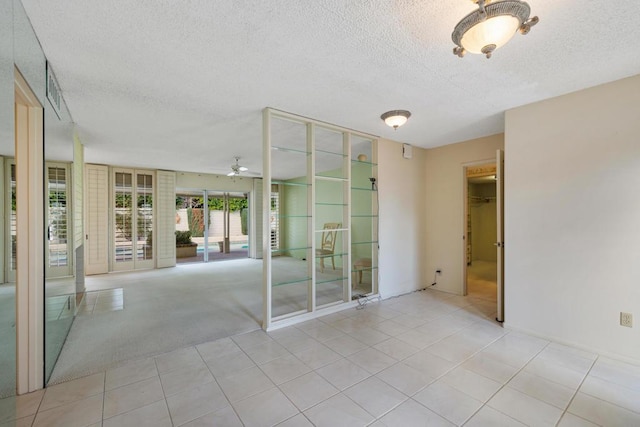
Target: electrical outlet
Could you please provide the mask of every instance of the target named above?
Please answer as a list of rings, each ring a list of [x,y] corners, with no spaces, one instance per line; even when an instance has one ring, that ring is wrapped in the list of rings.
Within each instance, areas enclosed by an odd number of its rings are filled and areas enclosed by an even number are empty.
[[[633,317],[631,313],[620,312],[620,325],[623,326],[631,328],[633,323]]]

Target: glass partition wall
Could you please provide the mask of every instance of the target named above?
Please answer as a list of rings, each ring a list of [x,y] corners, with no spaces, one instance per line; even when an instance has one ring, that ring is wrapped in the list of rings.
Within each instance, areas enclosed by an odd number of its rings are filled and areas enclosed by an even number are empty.
[[[270,214],[265,218],[263,279],[265,304],[263,326],[267,329],[299,316],[312,317],[315,312],[337,310],[354,299],[377,294],[377,232],[376,143],[375,138],[342,128],[270,109],[264,111],[264,203]]]
[[[266,188],[270,189],[275,186],[269,194],[270,202],[277,198],[279,202],[278,211],[271,211],[272,220],[268,229],[270,243],[272,233],[279,233],[278,240],[279,246],[264,252],[265,260],[270,259],[270,268],[271,298],[266,301],[270,306],[271,317],[282,317],[311,310],[312,261],[312,234],[310,230],[312,223],[312,187],[310,177],[312,166],[312,158],[307,135],[307,126],[303,123],[284,120],[274,120],[272,124],[273,134],[271,152],[271,165],[273,172],[271,182]]]
[[[314,178],[315,210],[314,220],[315,264],[315,307],[321,307],[338,302],[348,301],[349,296],[346,292],[348,287],[348,232],[349,228],[348,199],[349,166],[348,161],[348,134],[313,125],[313,133],[315,174]]]
[[[377,292],[378,252],[378,210],[377,167],[374,154],[375,148],[372,140],[358,136],[353,136],[351,140],[351,248],[352,264],[352,293],[355,297]]]

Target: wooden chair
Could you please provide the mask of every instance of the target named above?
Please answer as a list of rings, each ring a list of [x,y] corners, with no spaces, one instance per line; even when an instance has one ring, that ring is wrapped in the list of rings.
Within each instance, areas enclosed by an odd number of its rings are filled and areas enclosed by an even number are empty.
[[[354,277],[356,272],[358,273],[358,279],[357,284],[362,284],[362,279],[363,271],[370,269],[372,265],[372,261],[371,258],[359,258],[354,263]],[[355,276],[352,282],[352,289],[354,289],[356,285]]]
[[[316,249],[316,256],[319,257],[320,263],[320,271],[323,272],[324,270],[324,262],[325,258],[330,256],[331,258],[333,270],[335,270],[335,263],[334,256],[335,246],[337,238],[337,229],[341,228],[341,223],[325,223],[323,227],[322,239],[321,240],[320,247]]]

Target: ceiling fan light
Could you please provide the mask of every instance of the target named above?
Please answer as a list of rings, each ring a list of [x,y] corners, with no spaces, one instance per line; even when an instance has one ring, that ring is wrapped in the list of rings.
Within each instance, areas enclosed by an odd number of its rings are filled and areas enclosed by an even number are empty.
[[[247,167],[239,165],[240,156],[234,156],[235,164],[231,164],[231,172],[228,173],[227,176],[239,176],[241,172],[245,172],[249,170]]]
[[[411,114],[408,110],[391,110],[381,115],[381,118],[387,125],[396,129],[400,126],[404,125],[407,121]]]

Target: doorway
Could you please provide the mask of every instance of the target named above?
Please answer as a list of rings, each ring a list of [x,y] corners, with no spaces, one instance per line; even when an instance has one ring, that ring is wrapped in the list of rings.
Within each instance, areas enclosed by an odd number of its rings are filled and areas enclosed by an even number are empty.
[[[466,244],[467,294],[473,297],[495,302],[497,289],[497,256],[494,244],[496,240],[497,225],[496,210],[496,188],[495,165],[490,165],[486,168],[493,171],[492,175],[472,176],[467,175],[467,233]]]
[[[502,150],[497,150],[495,160],[489,160],[463,166],[464,180],[464,226],[463,239],[464,245],[463,294],[479,299],[494,307],[496,311],[496,321],[504,322],[504,250],[503,226],[504,163]]]
[[[249,193],[210,190],[200,191],[177,190],[176,197],[176,233],[177,239],[184,239],[183,250],[177,250],[176,263],[207,262],[249,258]]]

